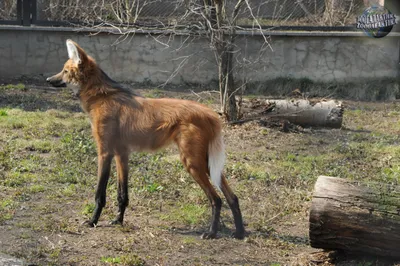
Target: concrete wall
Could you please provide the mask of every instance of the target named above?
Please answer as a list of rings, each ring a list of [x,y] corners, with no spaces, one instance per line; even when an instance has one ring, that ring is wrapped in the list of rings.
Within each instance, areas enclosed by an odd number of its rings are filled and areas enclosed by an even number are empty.
[[[398,72],[399,54],[400,45],[399,44],[400,38],[388,38],[376,39],[365,37],[343,36],[273,36],[271,41],[274,51],[267,50],[263,56],[259,65],[254,66],[254,70],[248,74],[255,80],[261,80],[272,77],[278,77],[307,78],[314,81],[335,82],[348,82],[357,80],[360,81],[375,78],[396,77]],[[254,40],[249,40],[247,49],[250,60],[254,60],[257,55],[253,52],[259,50],[259,41]]]
[[[59,29],[11,27],[0,27],[0,78],[11,78],[23,75],[48,75],[60,71],[67,57],[65,42],[69,37],[77,42],[91,55],[95,58],[103,69],[114,79],[121,81],[143,82],[147,81],[157,84],[168,81],[175,84],[194,83],[206,84],[218,78],[214,55],[210,49],[208,40],[203,38],[189,38],[185,36],[174,36],[169,38],[139,33],[123,41],[119,35],[101,34],[89,37],[89,32],[78,32],[63,28]],[[270,40],[273,51],[264,45],[262,36],[240,35],[237,40],[238,47],[236,54],[238,80],[246,79],[250,82],[262,82],[277,78],[307,78],[314,81],[331,82],[342,82],[365,81],[372,79],[397,78],[399,71],[399,56],[400,38],[398,33],[392,33],[385,38],[377,39],[366,37],[361,33],[298,33],[275,33]]]

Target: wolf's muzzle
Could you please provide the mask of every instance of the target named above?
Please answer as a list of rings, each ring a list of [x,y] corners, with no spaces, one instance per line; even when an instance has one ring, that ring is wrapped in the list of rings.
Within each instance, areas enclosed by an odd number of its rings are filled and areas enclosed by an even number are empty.
[[[56,79],[52,79],[52,77],[50,77],[45,80],[53,86],[56,87],[66,87],[66,83],[62,80]]]

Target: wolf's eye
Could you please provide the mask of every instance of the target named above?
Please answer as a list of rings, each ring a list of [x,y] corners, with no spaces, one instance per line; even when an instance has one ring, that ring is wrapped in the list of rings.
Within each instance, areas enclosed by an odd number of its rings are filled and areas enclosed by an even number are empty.
[[[64,70],[64,73],[68,73],[68,70]]]

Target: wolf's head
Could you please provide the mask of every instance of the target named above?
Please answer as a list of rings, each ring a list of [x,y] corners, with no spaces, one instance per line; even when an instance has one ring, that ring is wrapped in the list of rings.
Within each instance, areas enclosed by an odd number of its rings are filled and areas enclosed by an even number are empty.
[[[70,39],[67,39],[66,44],[69,58],[64,65],[63,70],[59,73],[46,79],[51,84],[56,87],[67,86],[72,88],[75,92],[81,88],[87,78],[86,78],[88,71],[89,73],[95,64],[93,59],[89,57],[81,47]]]

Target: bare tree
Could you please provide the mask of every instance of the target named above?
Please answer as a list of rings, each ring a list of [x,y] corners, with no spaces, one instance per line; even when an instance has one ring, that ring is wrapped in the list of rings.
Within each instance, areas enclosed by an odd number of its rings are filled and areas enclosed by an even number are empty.
[[[259,0],[238,0],[232,1],[222,0],[60,0],[39,0],[50,20],[54,19],[84,22],[100,32],[109,31],[117,32],[121,35],[114,44],[124,41],[140,30],[146,30],[153,39],[167,49],[172,48],[169,43],[176,35],[183,36],[181,45],[172,51],[183,49],[199,36],[208,38],[211,49],[215,56],[218,75],[221,111],[229,122],[239,119],[240,114],[240,94],[246,83],[252,81],[247,74],[251,64],[256,65],[263,64],[263,54],[266,49],[271,48],[262,26],[297,25],[301,23],[326,26],[345,25],[354,19],[357,8],[361,6],[364,0]],[[246,32],[261,34],[264,41],[260,48],[258,58],[249,59],[244,56],[241,62],[241,46],[236,44],[237,33],[239,29]],[[165,83],[171,82],[189,62],[194,53],[190,55],[180,55],[172,60],[176,67],[167,79]],[[246,69],[239,86],[235,74],[241,70]],[[246,26],[246,28],[238,26],[239,23]]]
[[[83,5],[83,0],[41,0],[49,3],[48,8],[54,17],[61,12],[61,17],[68,19],[78,19],[85,22],[103,22],[92,27],[104,32],[111,30],[103,26],[110,26],[113,31],[117,31],[121,36],[115,44],[127,39],[139,30],[149,29],[157,34],[149,35],[157,42],[166,48],[172,48],[169,42],[177,35],[184,36],[181,47],[173,50],[183,49],[198,36],[207,37],[211,48],[215,56],[218,75],[221,110],[228,121],[237,120],[240,114],[237,99],[245,83],[251,81],[246,77],[242,77],[239,87],[236,75],[240,69],[248,69],[250,64],[258,61],[262,63],[263,53],[266,47],[270,47],[261,23],[269,23],[273,22],[273,26],[283,24],[293,23],[293,21],[312,20],[314,24],[319,24],[323,17],[329,25],[338,24],[338,17],[342,18],[345,24],[356,5],[363,0],[314,0],[314,6],[310,0],[297,0],[292,3],[288,0],[283,1],[275,0],[237,0],[233,1],[223,0],[105,0],[98,1],[88,0]],[[238,29],[262,35],[264,43],[260,49],[259,58],[254,58],[252,63],[248,59],[241,61],[241,46],[236,44],[237,34]],[[170,75],[166,82],[170,82],[190,61],[191,55],[181,55],[173,60],[176,68]],[[247,28],[238,27],[238,22],[247,24]],[[61,7],[58,12],[57,5]]]
[[[161,36],[176,34],[178,30],[181,33],[185,31],[187,35],[204,35],[208,37],[210,41],[210,46],[215,55],[218,71],[218,77],[221,107],[221,111],[228,121],[237,120],[239,114],[236,99],[236,95],[239,90],[235,84],[234,69],[234,55],[239,49],[235,44],[237,25],[240,11],[245,8],[253,17],[257,30],[261,30],[261,26],[256,19],[253,14],[248,0],[237,0],[236,4],[232,7],[230,12],[227,6],[228,0],[192,0],[180,1],[175,1],[176,9],[184,7],[185,11],[183,15],[178,16],[174,14],[175,19],[173,24],[163,21],[159,21],[161,28],[164,32]],[[133,31],[121,28],[121,23],[136,23],[145,7],[155,3],[157,0],[140,1],[134,0],[127,1],[118,0],[111,5],[112,15],[118,19],[114,22],[103,20],[105,24],[118,28],[119,32],[124,34],[122,40]],[[182,68],[188,61],[186,56],[179,65],[178,68]],[[154,37],[156,41],[168,47],[168,43],[162,43],[161,37]],[[202,25],[198,26],[198,18],[203,20]],[[172,72],[172,76],[176,75],[177,71]],[[263,39],[267,42],[267,38]]]
[[[143,9],[144,8],[148,5],[158,1],[154,1],[146,0],[148,1],[132,0],[114,0],[116,1],[112,1],[109,5],[109,10],[111,10],[114,17],[116,19],[121,23],[135,23],[137,20]]]
[[[238,118],[238,113],[235,96],[236,92],[234,76],[233,72],[234,66],[233,56],[235,47],[234,43],[236,36],[236,23],[239,11],[245,2],[245,0],[238,0],[230,17],[227,13],[225,1],[221,0],[204,0],[204,8],[205,12],[202,14],[205,19],[210,38],[211,44],[214,49],[217,61],[218,69],[219,88],[220,94],[222,112],[226,117],[228,121],[235,120]]]

